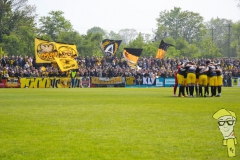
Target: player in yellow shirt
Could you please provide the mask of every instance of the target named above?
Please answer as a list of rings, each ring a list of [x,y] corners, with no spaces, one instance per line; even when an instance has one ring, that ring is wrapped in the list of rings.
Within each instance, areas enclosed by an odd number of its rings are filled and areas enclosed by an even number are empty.
[[[190,62],[185,66],[188,68],[187,75],[187,84],[189,88],[189,97],[194,97],[193,92],[194,94],[194,89],[196,81],[196,71],[197,67],[194,62]]]
[[[216,95],[217,80],[217,76],[215,64],[212,62],[208,65],[209,71],[209,75],[208,73],[209,77],[209,84],[211,88],[211,97],[215,97]]]
[[[206,88],[208,84],[208,78],[207,76],[208,72],[208,68],[205,64],[201,64],[199,67],[200,71],[199,72],[199,96],[204,97],[202,96],[206,97]],[[204,93],[203,95],[202,89],[204,86]]]

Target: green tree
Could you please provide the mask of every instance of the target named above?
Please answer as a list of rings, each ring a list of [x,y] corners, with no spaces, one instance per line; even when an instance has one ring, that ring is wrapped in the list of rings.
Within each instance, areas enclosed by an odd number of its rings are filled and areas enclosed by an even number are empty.
[[[221,53],[222,54],[227,57],[229,56],[228,53],[228,43],[229,29],[228,25],[233,23],[232,22],[231,20],[217,18],[215,19],[212,18],[209,22],[206,23],[206,26],[208,30],[207,34],[205,35],[205,39],[209,39],[207,38],[211,37],[212,42],[216,44],[219,48]]]
[[[39,36],[43,36],[46,35],[50,36],[52,41],[56,41],[58,39],[58,35],[62,32],[69,32],[73,31],[72,24],[71,25],[70,21],[66,20],[63,15],[65,13],[61,11],[52,11],[48,13],[50,15],[48,16],[44,16],[40,18],[39,23]]]
[[[8,21],[7,15],[11,13],[11,7],[12,1],[0,0],[0,42],[1,44],[3,40],[3,36],[4,34],[9,35],[10,33],[9,28],[7,24],[7,19]]]
[[[20,45],[20,41],[16,34],[12,33],[9,35],[3,35],[4,45],[5,50],[8,54],[9,55],[22,55],[23,53],[22,46]]]
[[[144,45],[144,39],[142,35],[140,34],[138,34],[138,37],[130,42],[128,45],[129,48],[142,48]]]
[[[124,29],[120,30],[118,34],[121,36],[122,42],[124,44],[128,44],[128,43],[136,38],[138,34],[136,30],[134,29]]]
[[[86,35],[82,35],[82,40],[79,45],[78,47],[78,51],[80,56],[85,56],[83,57],[95,55],[102,56],[102,52],[100,48],[100,43],[102,40],[102,34],[98,33],[94,33],[90,32]]]
[[[151,56],[155,58],[158,48],[157,44],[155,43],[154,43],[148,42],[150,43],[145,43],[147,44],[143,45],[142,49],[143,48],[142,56],[150,57]]]
[[[200,55],[200,51],[197,45],[195,44],[189,44],[185,50],[184,49],[185,57],[188,57],[193,58],[200,57],[201,53]]]
[[[60,32],[58,36],[58,39],[55,41],[60,42],[61,42],[73,44],[80,44],[80,42],[82,39],[80,35],[77,31],[72,31],[68,32],[64,31],[65,32]]]
[[[143,34],[139,33],[137,38],[131,41],[127,46],[127,47],[132,48],[142,48],[143,50],[141,56],[144,57],[142,56],[148,57],[153,56],[154,58],[158,48],[156,43],[152,43],[151,41],[145,42],[145,34]]]
[[[87,30],[87,34],[91,33],[89,32],[94,33],[98,33],[102,34],[103,38],[107,38],[107,31],[103,30],[102,28],[98,27],[94,26],[96,27],[90,28],[92,29]]]
[[[232,42],[231,40],[232,44],[231,42],[232,53],[234,53],[233,56],[236,57],[240,57],[240,20],[239,22],[233,23],[232,26],[232,32],[233,30],[232,35]]]
[[[22,52],[20,53],[24,55],[28,55],[30,56],[34,55],[34,44],[35,30],[36,32],[35,28],[34,28],[30,26],[20,26],[16,32],[14,32],[17,36],[19,40],[19,47],[21,48],[17,49]]]
[[[33,6],[27,5],[27,0],[0,0],[0,40],[1,46],[3,46],[4,51],[8,54],[14,55],[19,54],[24,54],[22,55],[29,54],[29,55],[33,54],[34,48],[33,43],[33,39],[35,31],[34,25],[35,17],[36,17],[35,10],[36,8]]]
[[[202,41],[201,44],[202,54],[201,52],[201,57],[206,58],[212,58],[223,57],[223,56],[220,52],[219,48],[217,47],[215,43],[214,44],[210,38],[207,39]]]
[[[121,36],[113,31],[110,31],[108,35],[109,39],[117,40],[121,40]]]
[[[175,7],[173,8],[175,9],[168,11],[164,11],[160,12],[159,18],[156,19],[157,21],[158,28],[156,33],[155,33],[158,39],[162,39],[167,36],[171,36],[175,39],[182,38],[186,40],[186,41],[190,43],[194,42],[199,41],[206,31],[205,26],[203,22],[203,17],[201,16],[197,13],[186,11],[181,11],[181,8]]]

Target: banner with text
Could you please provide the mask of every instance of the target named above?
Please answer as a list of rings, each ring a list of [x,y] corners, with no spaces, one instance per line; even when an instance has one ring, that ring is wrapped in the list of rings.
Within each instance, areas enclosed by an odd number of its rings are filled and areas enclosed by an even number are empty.
[[[36,63],[53,63],[51,62],[55,61],[55,57],[60,58],[64,58],[73,59],[77,57],[78,56],[78,52],[75,44],[68,44],[55,42],[51,42],[37,38],[35,38],[35,51]]]
[[[1,79],[0,82],[0,88],[20,88],[20,82],[18,78],[16,77],[9,77],[6,79]]]
[[[124,83],[123,77],[110,77],[112,78],[106,77],[91,77],[91,83],[94,84],[105,84],[107,85],[112,84],[112,85],[116,84],[120,84]]]

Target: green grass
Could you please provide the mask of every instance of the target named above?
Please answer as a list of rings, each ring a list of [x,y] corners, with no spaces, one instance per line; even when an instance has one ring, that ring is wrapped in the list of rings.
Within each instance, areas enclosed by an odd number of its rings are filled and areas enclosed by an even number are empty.
[[[227,147],[222,145],[222,135],[218,128],[217,123],[212,117],[215,112],[222,108],[234,111],[240,118],[240,88],[223,88],[222,97],[218,98],[202,98],[198,97],[194,98],[184,98],[172,97],[173,88],[94,88],[58,89],[0,89],[0,160],[37,159],[48,159],[59,160],[64,159],[131,160],[199,160],[220,160],[229,159],[227,153]],[[240,125],[237,121],[235,128],[235,134],[237,138],[240,137]],[[233,159],[240,159],[240,145],[236,145],[236,152],[237,156]]]

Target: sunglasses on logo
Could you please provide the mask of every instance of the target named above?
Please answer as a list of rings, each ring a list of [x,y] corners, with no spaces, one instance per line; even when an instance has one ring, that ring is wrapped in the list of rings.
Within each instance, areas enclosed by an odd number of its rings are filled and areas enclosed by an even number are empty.
[[[219,126],[223,126],[226,122],[229,126],[232,126],[234,124],[234,120],[229,120],[227,121],[218,121]]]

